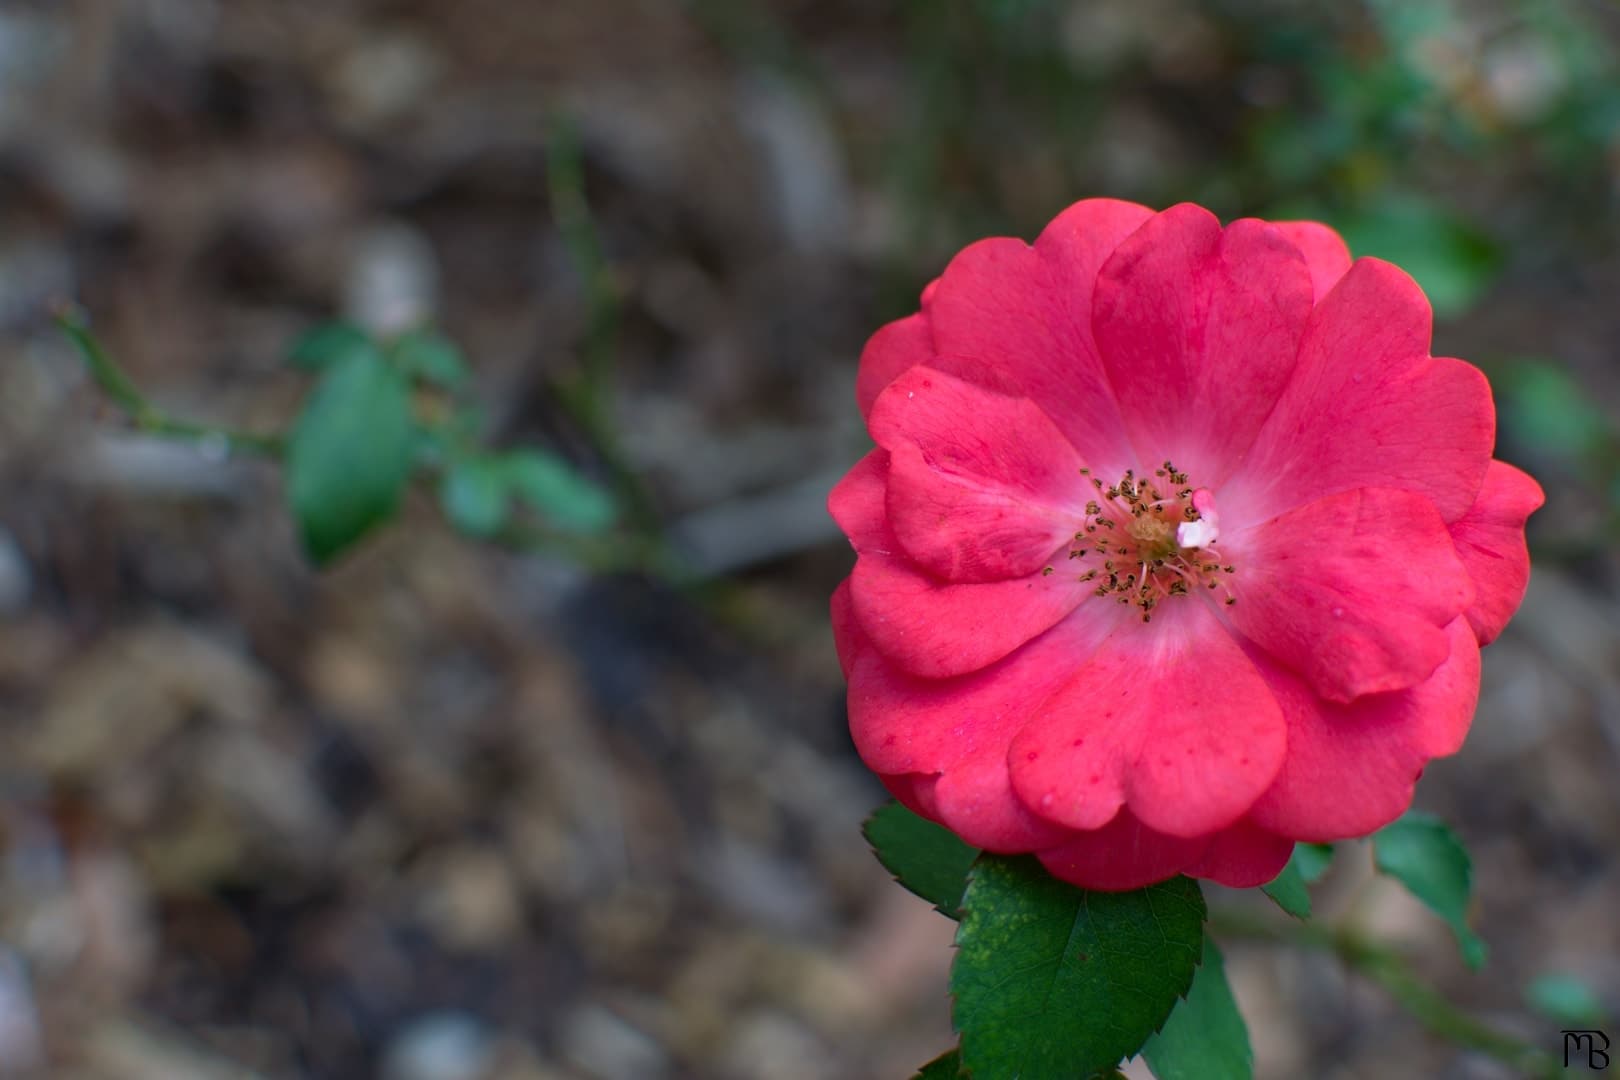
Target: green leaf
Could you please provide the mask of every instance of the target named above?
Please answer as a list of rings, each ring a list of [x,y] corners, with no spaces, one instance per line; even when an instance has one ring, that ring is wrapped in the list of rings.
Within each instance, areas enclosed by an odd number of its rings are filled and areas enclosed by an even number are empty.
[[[1196,973],[1186,999],[1176,1005],[1164,1027],[1147,1041],[1141,1052],[1157,1080],[1251,1080],[1253,1073],[1252,1051],[1247,1028],[1226,977],[1223,956],[1212,941],[1204,941],[1203,961]]]
[[[444,477],[440,490],[441,505],[448,519],[460,530],[474,537],[486,537],[498,532],[505,523],[510,509],[507,478],[500,462],[489,458],[467,458],[453,462]]]
[[[1300,843],[1296,846],[1290,861],[1298,870],[1307,885],[1316,883],[1329,869],[1335,850],[1332,844],[1324,843]]]
[[[309,555],[315,562],[324,564],[394,513],[411,470],[414,429],[407,381],[372,348],[347,353],[324,372],[311,393],[291,433],[287,449],[286,479],[289,502]]]
[[[1410,812],[1373,836],[1375,864],[1379,871],[1397,879],[1415,896],[1449,923],[1457,939],[1465,962],[1474,969],[1480,967],[1486,959],[1486,946],[1467,925],[1466,914],[1471,888],[1471,864],[1467,851],[1445,823],[1432,816],[1418,812]]]
[[[872,813],[863,826],[863,833],[880,861],[902,886],[931,903],[944,914],[954,919],[959,917],[959,905],[966,887],[967,874],[979,852],[966,844],[945,828],[918,816],[897,802],[891,801]]]
[[[1275,879],[1261,887],[1263,892],[1273,900],[1284,912],[1301,920],[1309,919],[1311,912],[1311,900],[1304,877],[1295,859],[1292,857]]]
[[[924,1065],[915,1075],[913,1080],[957,1080],[962,1076],[961,1067],[960,1052],[953,1049]]]
[[[600,532],[611,526],[617,517],[617,506],[607,492],[582,476],[570,466],[554,456],[537,451],[515,451],[501,458],[507,481],[513,493],[558,528],[571,532],[586,533]]]
[[[1333,852],[1332,846],[1326,844],[1298,843],[1295,847],[1288,863],[1273,881],[1262,886],[1262,890],[1287,913],[1299,919],[1308,919],[1311,914],[1311,903],[1307,886],[1320,878],[1329,866]]]
[[[465,383],[468,372],[462,352],[455,344],[438,332],[430,329],[421,329],[404,333],[391,344],[390,353],[397,364],[411,377],[452,389]]]
[[[294,366],[311,372],[320,372],[353,353],[373,351],[376,347],[368,334],[356,325],[340,321],[333,321],[314,327],[297,340],[289,351],[289,362]]]
[[[1525,994],[1527,1003],[1536,1011],[1560,1024],[1581,1028],[1597,1027],[1608,1019],[1603,1004],[1588,986],[1574,977],[1560,974],[1546,974],[1536,978],[1527,986]]]
[[[976,862],[969,876],[951,979],[954,1025],[960,1034],[963,1065],[976,1080],[1071,1078],[1108,1070],[1136,1051],[1164,1022],[1192,982],[1203,939],[1204,902],[1197,883],[1182,876],[1135,892],[1088,892],[1052,878],[1034,858],[985,856]]]

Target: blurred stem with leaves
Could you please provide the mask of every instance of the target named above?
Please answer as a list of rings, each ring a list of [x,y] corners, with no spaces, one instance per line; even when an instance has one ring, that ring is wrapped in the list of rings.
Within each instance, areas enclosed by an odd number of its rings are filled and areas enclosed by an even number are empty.
[[[337,558],[396,512],[406,482],[414,476],[437,488],[446,519],[462,533],[513,548],[557,554],[596,572],[641,571],[680,576],[655,530],[621,528],[617,494],[595,484],[554,454],[533,448],[496,451],[480,443],[471,413],[447,408],[433,397],[466,378],[458,350],[434,331],[417,330],[380,343],[348,324],[329,324],[312,331],[292,350],[292,362],[315,372],[318,378],[295,424],[285,433],[252,432],[175,417],[151,402],[95,335],[82,309],[62,303],[53,320],[76,349],[95,385],[139,433],[194,443],[206,452],[273,459],[288,467],[289,502],[312,560],[321,565]]]
[[[597,573],[639,571],[675,584],[689,584],[691,578],[667,543],[649,493],[618,445],[610,407],[619,315],[618,293],[586,199],[580,138],[571,120],[555,117],[547,143],[549,188],[555,219],[585,297],[587,326],[577,369],[556,386],[557,399],[585,435],[607,481],[599,484],[556,453],[536,447],[500,449],[488,446],[480,417],[465,399],[471,373],[459,348],[435,329],[423,325],[380,339],[347,322],[331,322],[310,330],[290,349],[289,362],[315,378],[297,417],[285,432],[250,432],[173,416],[152,402],[98,338],[85,311],[68,302],[57,304],[53,320],[78,353],[95,385],[137,431],[231,454],[273,458],[285,467],[287,500],[310,558],[328,564],[394,516],[413,480],[434,488],[447,521],[464,534],[517,549],[555,554]]]
[[[1261,920],[1236,910],[1222,910],[1211,915],[1211,933],[1224,939],[1277,945],[1332,954],[1348,969],[1379,985],[1431,1033],[1456,1045],[1487,1055],[1519,1071],[1522,1076],[1555,1077],[1563,1075],[1562,1065],[1547,1051],[1486,1025],[1447,1000],[1445,996],[1418,977],[1402,953],[1373,940],[1349,923],[1326,925]]]

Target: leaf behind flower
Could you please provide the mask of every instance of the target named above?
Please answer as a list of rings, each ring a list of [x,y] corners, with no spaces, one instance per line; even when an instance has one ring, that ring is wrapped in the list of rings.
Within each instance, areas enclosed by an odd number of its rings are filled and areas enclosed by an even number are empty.
[[[1465,961],[1473,968],[1483,966],[1487,950],[1485,944],[1467,924],[1467,911],[1471,888],[1471,861],[1461,842],[1444,822],[1430,815],[1413,811],[1373,835],[1376,869],[1401,882],[1409,892],[1448,922],[1456,937]]]
[[[890,801],[872,814],[863,826],[863,833],[880,861],[902,886],[931,903],[944,914],[954,919],[959,918],[959,908],[969,870],[980,853],[948,830],[915,814],[896,801]]]

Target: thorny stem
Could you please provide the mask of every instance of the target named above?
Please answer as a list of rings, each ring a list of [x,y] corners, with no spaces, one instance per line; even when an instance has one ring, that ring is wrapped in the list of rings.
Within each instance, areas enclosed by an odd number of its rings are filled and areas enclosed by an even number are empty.
[[[97,385],[126,415],[136,429],[144,433],[208,444],[223,444],[231,453],[278,457],[284,452],[284,441],[280,436],[255,433],[179,419],[164,412],[148,400],[125,371],[108,355],[90,329],[84,313],[69,302],[56,304],[53,321],[76,348]]]
[[[1223,911],[1210,916],[1212,935],[1333,952],[1346,967],[1379,984],[1427,1029],[1457,1045],[1485,1054],[1528,1076],[1554,1078],[1565,1075],[1559,1061],[1548,1052],[1488,1026],[1450,1003],[1443,995],[1417,977],[1404,957],[1392,948],[1374,942],[1352,927],[1299,924],[1281,926],[1233,911]]]

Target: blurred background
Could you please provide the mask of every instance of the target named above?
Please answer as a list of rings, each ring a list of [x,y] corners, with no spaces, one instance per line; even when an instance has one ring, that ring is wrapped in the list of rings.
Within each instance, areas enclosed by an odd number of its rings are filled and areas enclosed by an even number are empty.
[[[1418,803],[1449,818],[1472,847],[1488,969],[1467,973],[1442,923],[1370,875],[1365,847],[1344,849],[1317,902],[1392,936],[1455,1001],[1557,1053],[1557,1028],[1620,1006],[1620,548],[1620,60],[1620,8],[1596,0],[869,3],[864,0],[0,0],[0,1071],[7,1075],[192,1080],[256,1077],[487,1080],[901,1077],[948,1045],[949,923],[892,884],[858,838],[861,818],[884,797],[850,748],[825,601],[853,558],[822,510],[826,489],[867,446],[851,393],[861,343],[882,321],[903,315],[954,250],[989,233],[1031,237],[1061,208],[1084,195],[1205,204],[1221,215],[1316,216],[1417,275],[1438,309],[1435,352],[1470,358],[1492,375],[1501,416],[1500,455],[1538,474],[1550,503],[1531,523],[1536,573],[1522,616],[1486,655],[1484,700],[1468,748],[1429,770]],[[179,415],[266,431],[285,426],[310,382],[286,357],[301,332],[337,315],[377,328],[431,319],[465,348],[472,396],[498,446],[544,446],[600,477],[621,466],[643,480],[646,516],[706,585],[471,541],[447,527],[430,493],[329,571],[303,559],[273,465],[128,433],[44,315],[52,297],[74,297],[151,397]],[[1227,956],[1264,1077],[1501,1077],[1502,1067],[1433,1042],[1385,997],[1322,957],[1234,943]],[[591,408],[562,391],[593,370]]]

